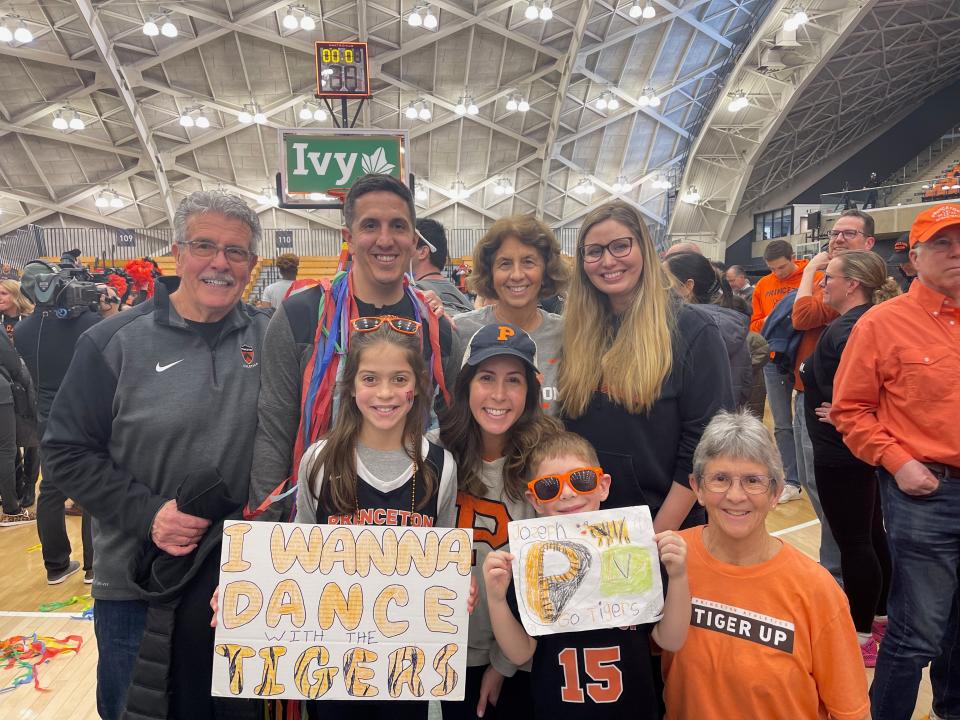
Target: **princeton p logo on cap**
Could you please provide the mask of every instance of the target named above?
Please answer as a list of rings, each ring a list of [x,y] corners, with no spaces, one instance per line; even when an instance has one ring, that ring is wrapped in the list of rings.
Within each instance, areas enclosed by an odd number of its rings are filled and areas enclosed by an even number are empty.
[[[536,355],[537,349],[535,341],[523,330],[518,326],[506,323],[493,323],[484,326],[475,332],[470,340],[462,362],[462,366],[470,365],[475,366],[490,358],[498,356],[512,356],[518,358],[531,368],[534,372],[538,372]]]

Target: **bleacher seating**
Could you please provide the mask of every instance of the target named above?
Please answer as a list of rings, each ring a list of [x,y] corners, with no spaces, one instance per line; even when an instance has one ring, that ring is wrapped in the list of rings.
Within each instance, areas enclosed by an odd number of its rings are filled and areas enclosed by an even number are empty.
[[[933,202],[960,197],[960,162],[951,168],[945,170],[944,174],[939,177],[931,183],[929,188],[923,192],[923,202]]]

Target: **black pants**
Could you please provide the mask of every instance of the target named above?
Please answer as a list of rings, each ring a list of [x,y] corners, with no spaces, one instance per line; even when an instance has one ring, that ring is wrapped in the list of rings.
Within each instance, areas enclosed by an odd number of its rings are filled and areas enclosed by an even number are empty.
[[[39,447],[23,447],[18,454],[16,468],[17,490],[21,506],[25,508],[34,505],[36,501],[37,482],[39,477]]]
[[[50,573],[63,572],[69,565],[72,549],[66,528],[64,503],[68,499],[54,484],[44,468],[37,503],[37,526],[45,568]],[[83,552],[83,571],[93,569],[93,552],[92,525],[89,514],[84,512],[81,524]],[[40,431],[41,437],[46,424],[42,422]]]
[[[504,679],[496,706],[488,703],[483,718],[487,720],[522,718],[531,718],[533,714],[532,697],[530,691],[530,672],[518,671],[512,676]],[[456,702],[441,702],[443,720],[476,720],[477,716],[476,711],[479,700],[482,678],[488,666],[467,666],[466,671],[465,700]]]
[[[869,633],[875,614],[885,615],[891,575],[890,557],[884,530],[878,481],[875,468],[862,463],[835,466],[814,463],[816,482],[822,507],[841,554],[841,568],[844,586],[851,608],[851,614],[858,633]]]
[[[4,514],[15,515],[20,513],[22,509],[20,504],[16,479],[16,461],[18,449],[16,443],[16,417],[14,411],[14,405],[11,403],[0,405],[0,494]]]

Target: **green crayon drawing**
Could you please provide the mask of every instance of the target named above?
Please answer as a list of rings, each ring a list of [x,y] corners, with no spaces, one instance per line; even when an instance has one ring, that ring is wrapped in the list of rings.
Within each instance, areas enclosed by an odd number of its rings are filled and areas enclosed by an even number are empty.
[[[652,567],[649,550],[636,546],[617,546],[601,552],[600,585],[600,594],[606,597],[616,595],[642,593],[650,590],[653,586]]]

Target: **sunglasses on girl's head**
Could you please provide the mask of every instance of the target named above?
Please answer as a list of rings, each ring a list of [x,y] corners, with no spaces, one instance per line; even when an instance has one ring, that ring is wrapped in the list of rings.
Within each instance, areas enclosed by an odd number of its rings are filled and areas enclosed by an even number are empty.
[[[585,467],[576,469],[563,473],[553,474],[536,478],[528,483],[528,489],[539,502],[551,502],[556,500],[561,496],[563,487],[566,483],[577,494],[590,494],[598,488],[599,479],[603,473],[602,469],[598,467]]]
[[[391,329],[399,333],[409,335],[416,335],[420,333],[421,329],[421,323],[410,319],[389,315],[387,316],[360,317],[353,320],[352,325],[353,331],[362,333],[377,331],[384,323],[388,324]]]

